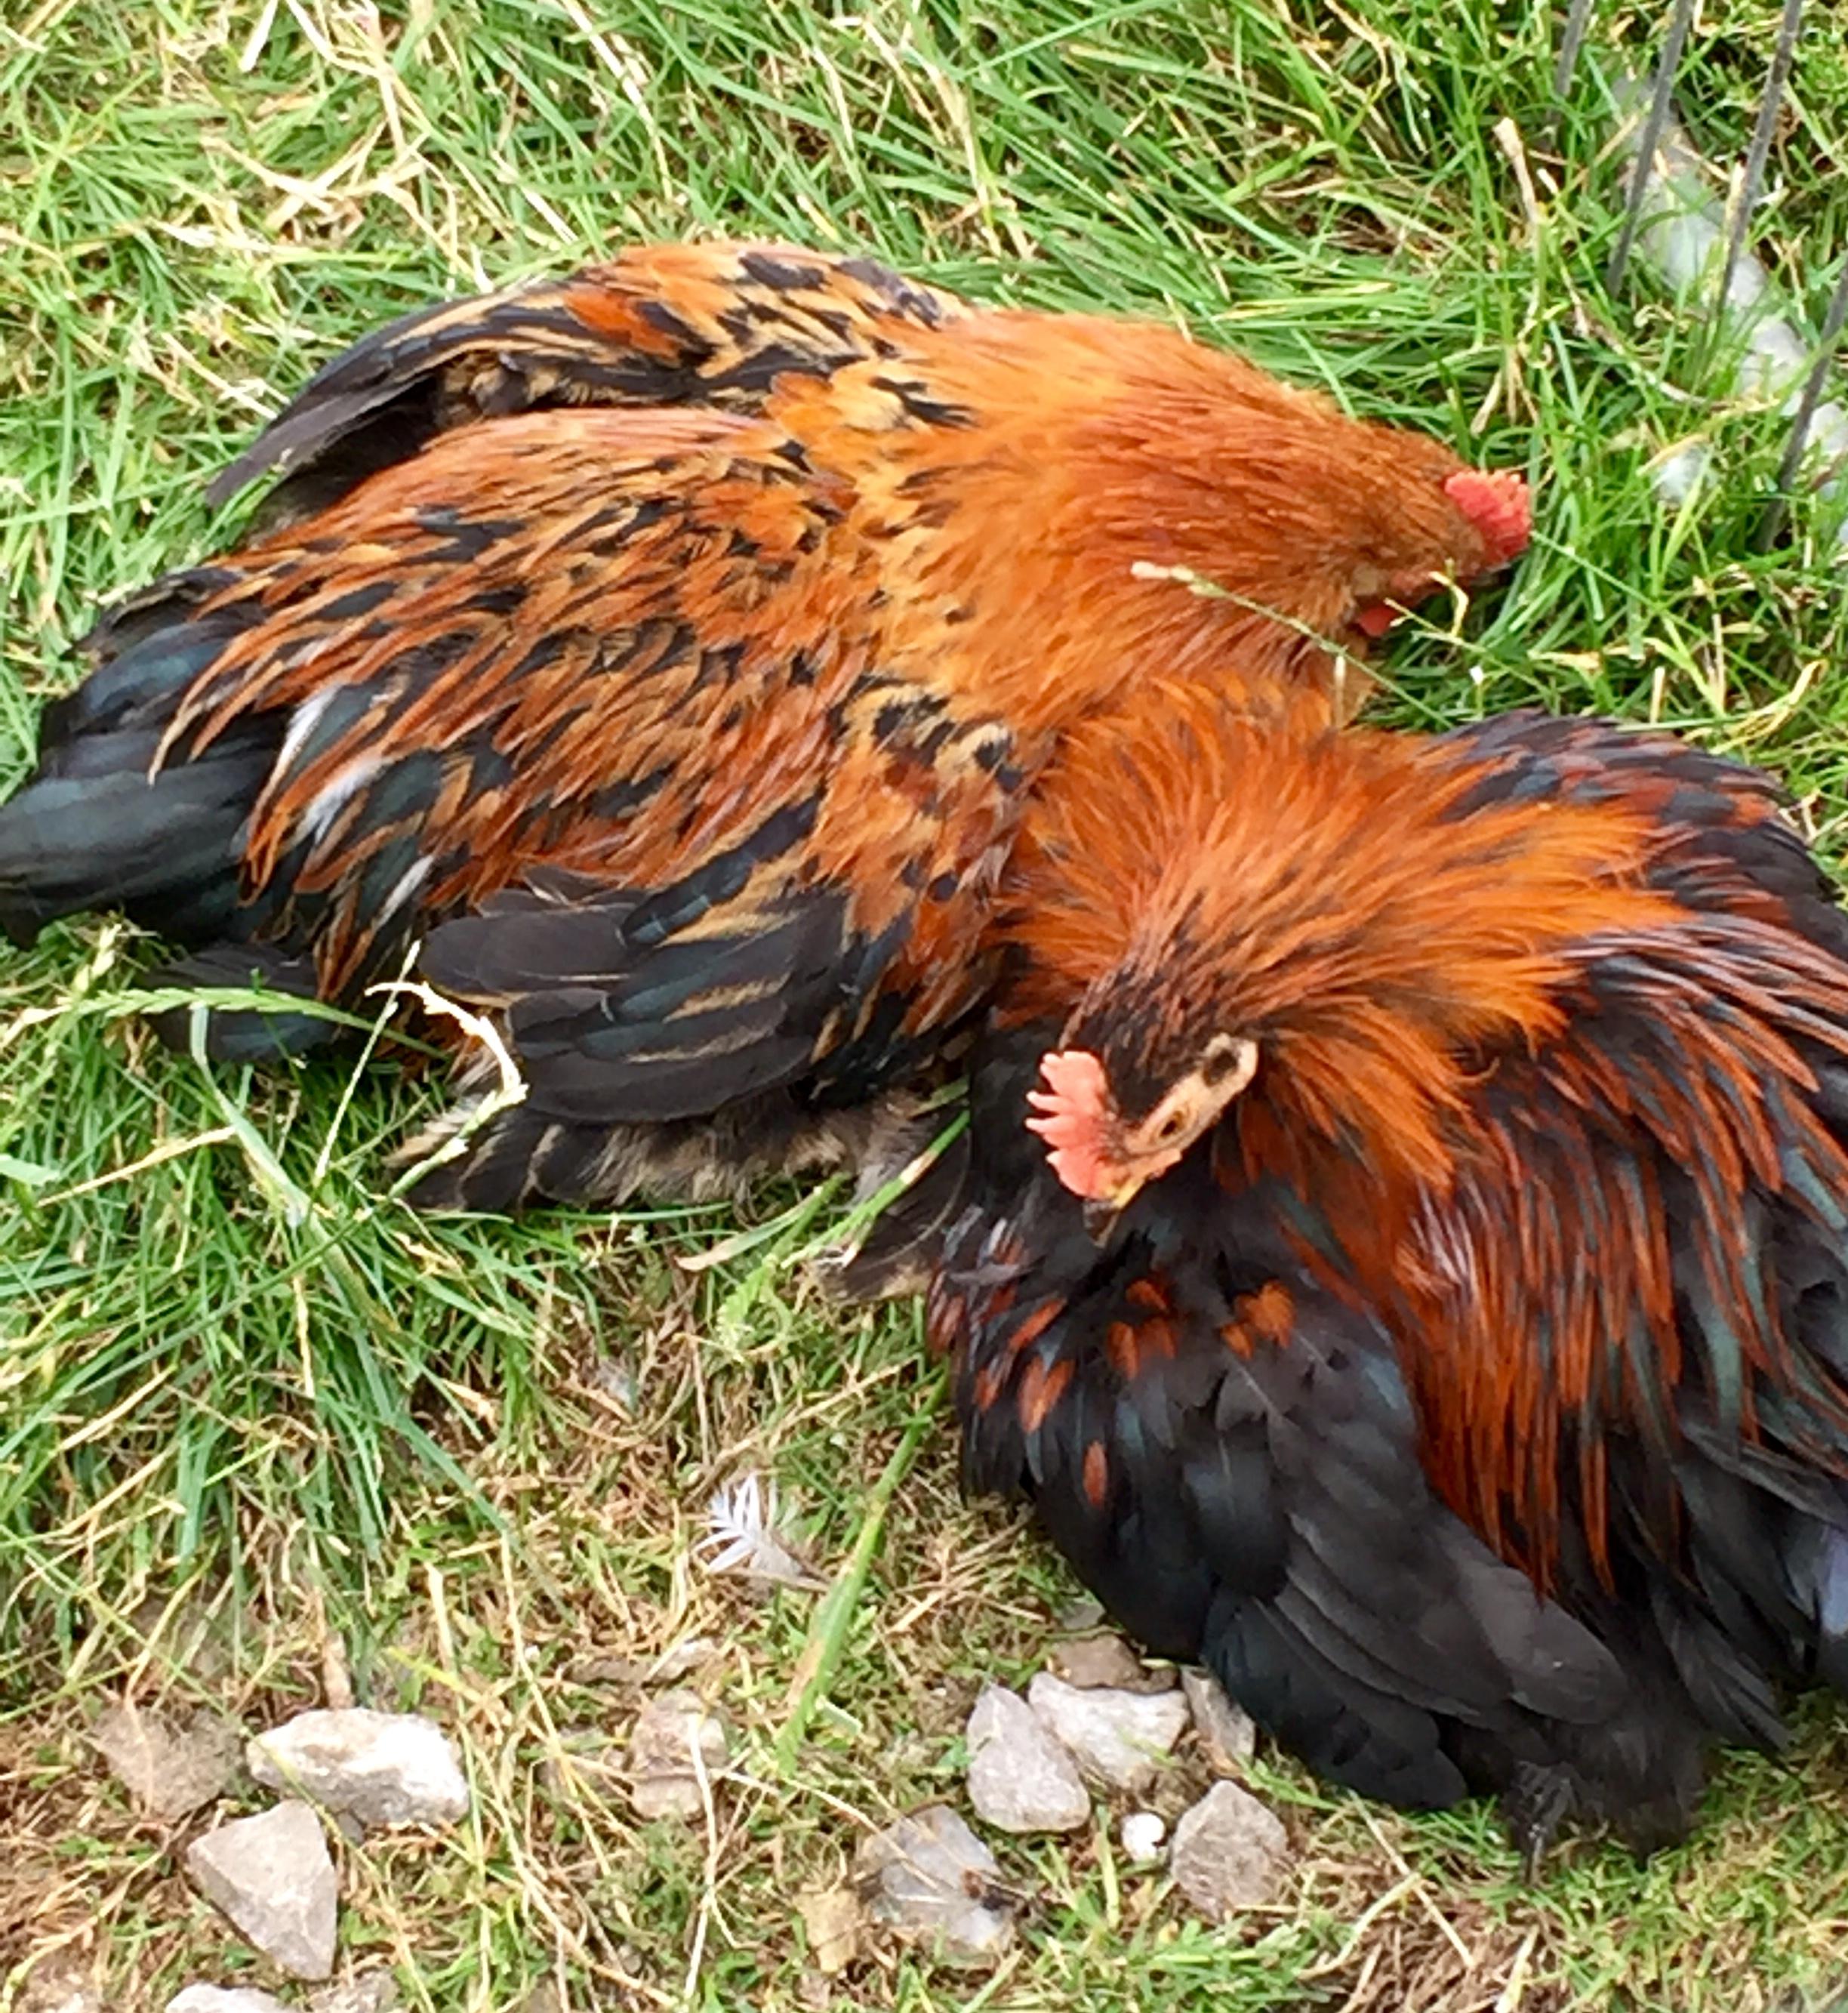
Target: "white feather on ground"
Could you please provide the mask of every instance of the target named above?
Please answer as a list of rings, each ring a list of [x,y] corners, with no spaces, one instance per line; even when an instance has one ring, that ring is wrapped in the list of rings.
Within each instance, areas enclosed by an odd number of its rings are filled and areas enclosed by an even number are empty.
[[[774,1480],[767,1481],[753,1471],[740,1476],[717,1492],[708,1506],[709,1532],[695,1548],[707,1570],[715,1575],[739,1577],[758,1584],[786,1586],[808,1591],[824,1591],[828,1584],[803,1558],[793,1527],[785,1518]]]

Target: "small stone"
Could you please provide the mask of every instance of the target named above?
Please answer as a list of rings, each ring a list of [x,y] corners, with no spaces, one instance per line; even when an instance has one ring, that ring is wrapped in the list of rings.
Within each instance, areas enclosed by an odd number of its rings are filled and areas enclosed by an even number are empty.
[[[1094,1597],[1081,1594],[1062,1604],[1054,1613],[1054,1625],[1063,1632],[1074,1636],[1096,1629],[1104,1619],[1104,1608]]]
[[[1161,1759],[1171,1751],[1189,1721],[1186,1701],[1178,1690],[1148,1695],[1111,1689],[1080,1689],[1045,1672],[1033,1678],[1028,1692],[1029,1705],[1051,1732],[1073,1754],[1084,1773],[1111,1789],[1137,1794],[1151,1788],[1160,1772]]]
[[[724,1724],[691,1689],[674,1689],[661,1694],[642,1710],[632,1728],[628,1756],[630,1798],[638,1815],[646,1820],[666,1816],[695,1818],[703,1813],[712,1777],[725,1769],[730,1754]],[[701,1773],[708,1779],[702,1790]]]
[[[719,1646],[712,1638],[698,1636],[685,1638],[667,1648],[645,1670],[646,1683],[673,1685],[714,1656]]]
[[[323,1643],[321,1656],[323,1694],[325,1704],[329,1709],[345,1710],[352,1707],[355,1700],[349,1660],[344,1636],[338,1632],[331,1632]]]
[[[309,2013],[391,2013],[400,2004],[396,1980],[391,1971],[376,1966],[310,1993],[307,2003]]]
[[[1073,1831],[1086,1825],[1090,1814],[1090,1798],[1071,1756],[1021,1697],[1003,1687],[992,1684],[985,1687],[967,1722],[969,1792],[976,1812],[985,1822],[1016,1834]]]
[[[556,1985],[550,1980],[543,1980],[520,2003],[517,2013],[564,2013],[563,2004]]]
[[[1121,1822],[1119,1836],[1126,1854],[1131,1861],[1140,1865],[1150,1863],[1160,1857],[1167,1832],[1167,1824],[1156,1812],[1138,1811],[1126,1815]]]
[[[572,1661],[566,1673],[571,1682],[588,1686],[606,1685],[627,1687],[641,1687],[653,1668],[650,1663],[620,1655],[595,1654]]]
[[[903,1936],[926,1943],[941,1961],[973,1968],[993,1965],[1011,1948],[1015,1933],[1013,1907],[999,1886],[999,1865],[958,1813],[941,1804],[929,1806],[861,1840],[856,1853],[856,1872],[871,1918]]]
[[[235,1730],[202,1709],[182,1725],[156,1711],[127,1703],[103,1711],[91,1729],[91,1736],[112,1772],[147,1814],[163,1822],[174,1822],[226,1793],[237,1780],[240,1739]]]
[[[349,1708],[309,1711],[251,1740],[246,1753],[252,1775],[264,1786],[302,1795],[368,1826],[456,1822],[469,1811],[469,1792],[452,1744],[435,1723],[420,1715]]]
[[[248,1987],[225,1988],[197,1983],[186,1987],[166,2003],[165,2013],[294,2013],[287,2004],[265,1991]]]
[[[811,1892],[799,1897],[798,1904],[807,1943],[817,1969],[824,1979],[837,1976],[857,1958],[867,1917],[860,1898],[850,1886]]]
[[[225,1988],[197,1983],[186,1987],[167,2002],[163,2013],[294,2013],[285,2003],[265,1991],[248,1987]]]
[[[1235,1776],[1241,1773],[1243,1763],[1253,1757],[1256,1731],[1248,1714],[1231,1700],[1217,1677],[1203,1670],[1190,1668],[1182,1673],[1181,1685],[1206,1759],[1216,1776]]]
[[[1115,1689],[1139,1693],[1156,1693],[1173,1689],[1176,1679],[1171,1668],[1146,1667],[1121,1636],[1106,1633],[1070,1639],[1054,1644],[1048,1656],[1048,1667],[1055,1676],[1077,1689]]]
[[[186,1854],[188,1869],[198,1887],[257,1949],[291,1975],[317,1983],[330,1977],[336,1943],[337,1879],[319,1821],[308,1804],[289,1800],[258,1815],[224,1824],[195,1840]]]
[[[1241,1908],[1257,1905],[1269,1899],[1278,1884],[1289,1850],[1285,1828],[1272,1811],[1238,1785],[1221,1780],[1177,1821],[1171,1857],[1171,1872],[1177,1886],[1194,1908],[1210,1921],[1224,1922]]]

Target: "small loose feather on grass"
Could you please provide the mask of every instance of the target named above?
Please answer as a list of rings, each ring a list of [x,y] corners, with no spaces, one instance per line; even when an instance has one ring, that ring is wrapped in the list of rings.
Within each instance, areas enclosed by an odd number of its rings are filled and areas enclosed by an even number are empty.
[[[707,1571],[716,1575],[738,1577],[760,1586],[786,1587],[806,1592],[824,1592],[829,1583],[803,1559],[795,1524],[786,1517],[774,1478],[765,1478],[752,1470],[717,1491],[708,1506],[709,1532],[695,1548]]]

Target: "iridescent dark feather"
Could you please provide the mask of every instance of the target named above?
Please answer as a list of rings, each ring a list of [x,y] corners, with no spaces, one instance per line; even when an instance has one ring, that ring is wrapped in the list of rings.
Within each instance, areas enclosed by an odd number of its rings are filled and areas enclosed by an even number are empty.
[[[1505,561],[1526,531],[1520,482],[1467,470],[1434,442],[1352,421],[1239,362],[1149,325],[979,310],[861,262],[768,245],[642,248],[571,279],[413,314],[330,364],[221,482],[281,473],[254,538],[220,559],[161,581],[107,615],[90,639],[91,677],[46,713],[38,774],[0,813],[0,926],[22,942],[60,915],[111,905],[197,953],[174,976],[223,985],[239,974],[352,1006],[424,946],[424,974],[502,1022],[529,1094],[421,1192],[427,1202],[614,1196],[645,1176],[651,1137],[681,1181],[698,1121],[720,1112],[730,1168],[834,1154],[848,1113],[928,1065],[988,982],[981,930],[1031,782],[1067,724],[1132,689],[1146,663],[1219,686],[1300,685],[1326,716],[1359,690],[1344,668],[1385,606]],[[240,1057],[331,1039],[330,1024],[298,1014],[216,1014],[212,1046]]]
[[[1179,699],[1144,752],[1143,820],[1092,818],[1074,781],[1104,752],[1079,735],[1015,856],[1012,973],[982,1049],[960,1200],[931,1293],[935,1332],[955,1354],[971,1482],[1030,1495],[1060,1547],[1127,1623],[1174,1654],[1205,1655],[1259,1720],[1331,1778],[1400,1803],[1449,1802],[1468,1787],[1498,1790],[1531,1844],[1567,1812],[1610,1822],[1643,1848],[1679,1836],[1691,1820],[1710,1740],[1778,1746],[1785,1692],[1818,1682],[1848,1690],[1848,923],[1764,778],[1660,736],[1518,715],[1432,741],[1242,725]],[[1098,1165],[1113,1168],[1137,1118],[1217,1036],[1258,1042],[1256,1078],[1128,1202],[1100,1246],[1025,1122],[1040,1058],[1081,1048],[1100,1058]]]

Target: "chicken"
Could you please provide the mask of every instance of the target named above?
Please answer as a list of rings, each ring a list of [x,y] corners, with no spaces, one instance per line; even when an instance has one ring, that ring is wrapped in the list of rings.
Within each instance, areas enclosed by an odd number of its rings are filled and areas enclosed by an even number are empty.
[[[1713,1741],[1777,1748],[1791,1689],[1848,1686],[1848,922],[1764,777],[1661,735],[1517,713],[1432,738],[1239,718],[1174,685],[1149,692],[1136,806],[1099,796],[1119,757],[1105,719],[1069,735],[1017,844],[999,923],[1013,963],[977,1047],[959,1197],[931,1292],[931,1334],[952,1356],[970,1486],[1028,1496],[1049,1536],[1119,1621],[1162,1654],[1207,1661],[1261,1725],[1329,1780],[1407,1807],[1494,1791],[1530,1854],[1566,1819],[1607,1823],[1645,1852],[1689,1828]]]
[[[928,1064],[985,987],[981,931],[1024,801],[1064,728],[1135,685],[1150,663],[1236,699],[1241,686],[1299,686],[1327,717],[1358,696],[1346,668],[1406,603],[1507,563],[1528,535],[1521,478],[1468,469],[1433,440],[1342,417],[1324,402],[1160,326],[974,308],[864,262],[767,245],[642,247],[569,280],[414,313],[331,363],[214,488],[282,473],[249,542],[130,597],[89,638],[90,676],[45,713],[38,771],[0,816],[0,927],[23,944],[53,918],[106,906],[191,949],[170,977],[354,1005],[413,956],[435,986],[500,1017],[527,1092],[423,1185],[420,1200],[501,1210],[534,1200],[614,1200],[641,1182],[685,1189],[847,1150],[850,1117]],[[213,1052],[236,1057],[311,1048],[334,1032],[325,1015],[224,1010],[211,1019]]]

